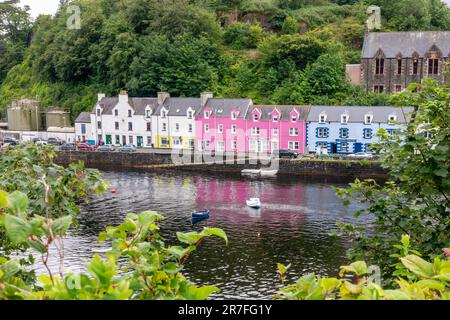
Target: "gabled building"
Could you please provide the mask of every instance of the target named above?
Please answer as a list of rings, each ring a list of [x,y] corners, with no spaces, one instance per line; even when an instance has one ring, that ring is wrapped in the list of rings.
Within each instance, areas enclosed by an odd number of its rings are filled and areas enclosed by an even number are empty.
[[[419,83],[425,78],[431,78],[443,82],[447,80],[444,78],[445,64],[449,62],[450,54],[450,31],[434,32],[367,32],[365,36],[361,60],[361,75],[362,83],[368,92],[391,93],[399,92],[406,88],[410,83]],[[349,77],[354,78],[354,75],[348,70]],[[352,83],[358,83],[353,78]]]
[[[158,98],[130,98],[126,91],[122,91],[118,97],[107,97],[103,94],[99,94],[97,103],[91,115],[91,121],[93,136],[96,143],[103,142],[107,144],[120,145],[133,144],[140,148],[144,148],[152,147],[152,113],[157,108]],[[76,135],[78,136],[83,135],[77,130]]]
[[[82,112],[77,118],[75,121],[75,125],[76,139],[77,142],[88,142],[92,144],[95,144],[95,134],[92,127],[91,122],[91,113],[87,112]]]
[[[314,153],[325,149],[329,153],[339,153],[344,154],[360,152],[368,152],[371,144],[380,140],[375,136],[379,129],[383,128],[392,133],[401,128],[408,122],[414,109],[409,107],[400,108],[388,107],[328,106],[312,106],[308,116],[306,130],[308,151]]]
[[[250,109],[246,117],[247,126],[248,152],[265,153],[271,153],[279,149],[288,149],[303,154],[306,144],[306,121],[309,111],[309,106],[261,105],[253,105]]]
[[[152,116],[152,125],[154,129],[154,133],[153,143],[155,148],[188,149],[193,149],[195,145],[195,119],[201,108],[201,98],[172,98],[168,93],[162,92],[158,94],[158,106]]]

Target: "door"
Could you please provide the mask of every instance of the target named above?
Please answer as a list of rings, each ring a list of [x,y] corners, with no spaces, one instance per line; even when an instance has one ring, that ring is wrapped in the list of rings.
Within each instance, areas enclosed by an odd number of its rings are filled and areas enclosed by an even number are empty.
[[[122,138],[122,145],[126,146],[125,145],[127,144],[126,140],[126,136],[123,135]]]
[[[278,141],[272,141],[271,150],[273,153],[274,151],[279,149],[278,145]]]
[[[138,136],[137,139],[137,146],[138,148],[142,148],[144,143],[143,138],[142,136]]]
[[[354,146],[355,153],[362,152],[362,143],[355,143]]]
[[[112,144],[112,140],[111,135],[106,135],[106,143],[107,145],[111,145]]]

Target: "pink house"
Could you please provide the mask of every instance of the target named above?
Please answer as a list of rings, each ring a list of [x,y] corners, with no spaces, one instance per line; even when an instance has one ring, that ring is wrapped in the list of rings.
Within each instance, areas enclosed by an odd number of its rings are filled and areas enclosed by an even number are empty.
[[[247,122],[248,142],[248,152],[262,152],[271,153],[275,150],[280,149],[288,149],[302,154],[306,146],[306,121],[309,111],[309,106],[293,106],[271,105],[253,105],[250,109],[246,117]]]
[[[206,150],[213,150],[219,152],[246,152],[247,148],[246,138],[246,122],[245,117],[252,103],[252,99],[219,99],[211,98],[206,101],[204,106],[196,118],[196,148],[201,151]]]

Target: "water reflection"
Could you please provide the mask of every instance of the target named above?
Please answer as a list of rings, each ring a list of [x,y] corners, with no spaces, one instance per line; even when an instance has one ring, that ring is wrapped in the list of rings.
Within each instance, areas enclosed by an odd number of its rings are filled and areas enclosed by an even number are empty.
[[[172,243],[176,242],[175,232],[180,231],[200,230],[205,226],[219,227],[226,231],[230,242],[227,248],[220,239],[207,239],[189,261],[185,272],[193,282],[220,286],[222,290],[215,298],[263,299],[272,298],[278,285],[276,263],[292,263],[291,275],[300,275],[311,271],[325,275],[336,275],[339,266],[345,263],[345,251],[349,244],[345,240],[330,237],[329,233],[334,230],[336,222],[353,222],[352,214],[357,209],[343,207],[329,183],[311,182],[287,177],[264,180],[251,180],[236,176],[221,176],[182,174],[165,174],[130,172],[106,172],[105,176],[117,192],[107,194],[84,207],[79,217],[80,225],[66,240],[66,268],[79,272],[93,255],[92,249],[104,248],[102,244],[95,243],[98,233],[107,226],[120,224],[128,212],[138,213],[145,210],[156,210],[166,217],[161,226],[162,234]],[[211,210],[210,218],[191,227],[191,213],[206,208]],[[261,198],[262,208],[258,210],[248,208],[245,201],[250,195]],[[57,269],[57,262],[52,260],[52,267]]]

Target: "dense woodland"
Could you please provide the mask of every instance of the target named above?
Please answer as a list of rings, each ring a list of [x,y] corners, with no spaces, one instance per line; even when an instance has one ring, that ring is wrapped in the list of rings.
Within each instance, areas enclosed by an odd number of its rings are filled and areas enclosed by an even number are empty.
[[[240,0],[61,0],[60,8],[54,17],[40,16],[33,22],[27,10],[20,7],[17,0],[0,2],[0,109],[6,107],[13,98],[31,98],[40,100],[44,106],[56,105],[68,108],[74,118],[81,111],[90,110],[99,91],[114,95],[121,89],[127,89],[132,96],[153,96],[159,91],[168,91],[174,96],[198,96],[201,91],[209,90],[219,97],[251,97],[255,103],[379,105],[386,104],[387,96],[378,94],[366,94],[363,88],[349,85],[345,79],[345,63],[358,63],[363,40],[367,6],[373,4],[382,7],[383,31],[438,30],[450,30],[450,9],[440,0]],[[81,7],[81,30],[67,29],[67,21],[71,13],[66,10],[71,3]]]

